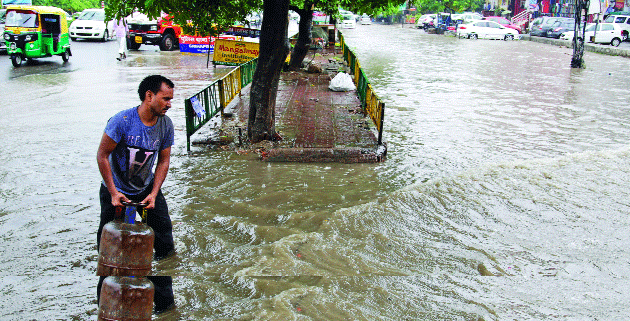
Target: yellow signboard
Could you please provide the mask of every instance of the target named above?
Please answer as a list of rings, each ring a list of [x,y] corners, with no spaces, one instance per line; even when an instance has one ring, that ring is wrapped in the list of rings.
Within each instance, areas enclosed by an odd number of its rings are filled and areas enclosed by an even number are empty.
[[[215,42],[213,58],[213,63],[217,64],[234,65],[239,65],[259,56],[259,44],[254,42],[239,41],[223,39],[216,39]]]

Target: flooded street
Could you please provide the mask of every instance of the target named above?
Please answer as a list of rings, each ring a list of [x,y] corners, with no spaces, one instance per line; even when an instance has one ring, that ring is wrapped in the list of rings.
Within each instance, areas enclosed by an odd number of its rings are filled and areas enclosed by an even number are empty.
[[[384,140],[388,142],[388,160],[380,164],[325,164],[263,163],[246,156],[221,151],[186,153],[184,99],[199,91],[229,69],[206,67],[206,57],[159,52],[156,47],[143,47],[124,62],[115,61],[117,43],[73,42],[71,62],[63,64],[59,56],[40,60],[34,65],[14,69],[6,55],[0,56],[1,97],[0,138],[4,143],[0,157],[0,291],[0,309],[7,320],[96,320],[96,232],[100,208],[97,194],[101,179],[96,164],[96,150],[107,119],[120,110],[139,104],[136,89],[143,77],[156,72],[172,79],[176,85],[173,107],[168,113],[176,128],[170,171],[163,188],[173,219],[177,256],[153,265],[154,274],[173,276],[177,309],[155,320],[508,320],[517,319],[608,320],[629,318],[630,244],[628,211],[630,206],[630,60],[585,52],[585,70],[570,70],[571,49],[524,41],[476,41],[440,36],[398,26],[362,25],[343,33],[379,96],[386,102]]]

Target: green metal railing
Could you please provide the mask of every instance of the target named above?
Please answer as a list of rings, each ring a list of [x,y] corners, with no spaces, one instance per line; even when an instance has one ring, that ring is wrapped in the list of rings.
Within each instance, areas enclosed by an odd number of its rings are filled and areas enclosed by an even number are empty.
[[[198,93],[185,100],[186,133],[187,137],[187,150],[189,153],[191,144],[190,139],[192,135],[202,127],[211,119],[219,113],[223,115],[223,111],[232,100],[240,93],[243,88],[252,82],[254,72],[258,62],[258,57],[251,60],[238,66],[223,77],[215,81]]]
[[[339,31],[340,46],[342,47],[344,60],[348,63],[354,81],[357,87],[357,94],[362,104],[363,112],[371,118],[378,131],[378,144],[381,145],[382,141],[383,123],[384,115],[385,105],[376,94],[360,66],[355,54],[346,44],[344,40],[343,34]]]

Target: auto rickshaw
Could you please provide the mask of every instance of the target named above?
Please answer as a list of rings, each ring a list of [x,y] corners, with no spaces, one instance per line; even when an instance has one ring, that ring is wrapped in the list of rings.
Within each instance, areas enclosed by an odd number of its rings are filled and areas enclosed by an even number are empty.
[[[70,48],[67,19],[65,11],[56,7],[42,6],[7,6],[6,19],[4,38],[7,46],[7,53],[10,57],[13,65],[18,68],[25,59],[28,60],[56,55],[61,56],[63,61],[67,62],[72,54]]]

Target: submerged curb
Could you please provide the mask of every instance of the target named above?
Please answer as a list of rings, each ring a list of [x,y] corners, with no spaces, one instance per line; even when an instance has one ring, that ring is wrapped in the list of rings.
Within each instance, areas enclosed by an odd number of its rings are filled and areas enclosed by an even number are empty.
[[[363,113],[361,103],[356,90],[346,91],[333,91],[329,89],[330,80],[339,72],[349,72],[341,53],[334,48],[321,50],[309,58],[308,67],[297,71],[283,72],[280,77],[275,112],[275,129],[281,139],[273,141],[265,141],[255,144],[249,144],[242,137],[246,132],[249,107],[251,84],[244,88],[239,95],[226,107],[226,114],[233,116],[220,118],[215,123],[220,125],[209,133],[200,133],[201,139],[193,139],[192,145],[214,145],[223,150],[231,150],[243,155],[258,154],[263,162],[334,163],[378,163],[386,160],[387,144],[378,145],[378,140],[374,132],[374,126],[371,119]],[[318,71],[310,72],[312,68]]]
[[[312,162],[321,163],[333,162],[342,163],[375,163],[384,162],[387,149],[385,144],[375,149],[361,148],[278,148],[272,149],[262,155],[262,160],[269,162],[299,162],[308,163]]]
[[[608,45],[600,45],[596,44],[586,43],[585,48],[586,51],[599,53],[607,55],[615,56],[630,57],[630,49],[615,47]],[[545,38],[528,35],[523,35],[521,39],[535,42],[549,44],[563,47],[572,48],[572,42],[565,40],[549,38]]]

